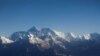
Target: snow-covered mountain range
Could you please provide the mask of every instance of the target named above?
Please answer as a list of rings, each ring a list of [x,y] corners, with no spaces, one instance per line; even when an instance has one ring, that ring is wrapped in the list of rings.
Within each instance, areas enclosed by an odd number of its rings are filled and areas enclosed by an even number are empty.
[[[82,56],[82,54],[84,54],[83,56],[86,55],[84,56],[94,55],[92,56],[96,55],[99,56],[100,54],[96,54],[91,52],[94,52],[89,50],[93,50],[91,49],[96,50],[94,49],[92,49],[96,46],[97,50],[98,49],[100,49],[100,34],[98,33],[94,33],[84,34],[80,36],[81,35],[75,35],[75,34],[71,32],[69,33],[65,33],[57,31],[47,28],[38,29],[35,27],[33,27],[31,28],[30,29],[26,31],[22,31],[14,32],[11,36],[5,37],[7,36],[1,36],[0,39],[0,49],[3,49],[0,52],[1,52],[0,55],[5,56],[7,55],[2,54],[8,51],[9,53],[10,51],[9,49],[12,49],[17,48],[15,49],[15,53],[14,50],[11,51],[12,53],[12,51],[16,54],[17,54],[18,50],[17,52],[16,49],[23,48],[25,48],[26,53],[29,52],[28,54],[25,55],[28,56],[30,55],[31,56],[35,55],[36,56],[41,56],[39,55],[43,56]],[[48,54],[41,54],[40,55],[36,53],[37,52],[36,50],[41,53],[44,52]],[[26,54],[21,55],[22,54],[17,55],[18,56],[26,56],[24,55]],[[13,56],[13,54],[9,54],[8,56]],[[96,53],[99,52],[100,52],[100,50],[98,50]],[[88,54],[89,51],[89,53],[93,53],[92,54]],[[49,54],[50,52],[52,54],[50,55]],[[34,50],[34,49],[36,49],[35,52]],[[32,47],[29,46],[32,45]],[[36,48],[33,47],[35,46]],[[31,51],[30,49],[31,47]],[[35,54],[32,54],[33,53]]]

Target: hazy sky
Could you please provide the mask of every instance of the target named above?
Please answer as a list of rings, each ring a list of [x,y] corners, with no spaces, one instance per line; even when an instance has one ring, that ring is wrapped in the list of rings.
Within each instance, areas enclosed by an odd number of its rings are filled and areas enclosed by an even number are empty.
[[[23,30],[27,30],[33,26],[35,26],[39,28],[47,27],[48,28],[55,29],[59,31],[66,32],[66,33],[69,32],[79,33],[77,34],[83,33],[96,32],[100,33],[100,1],[98,0],[0,0],[0,35],[9,35],[13,33],[14,32],[22,30],[23,32]]]

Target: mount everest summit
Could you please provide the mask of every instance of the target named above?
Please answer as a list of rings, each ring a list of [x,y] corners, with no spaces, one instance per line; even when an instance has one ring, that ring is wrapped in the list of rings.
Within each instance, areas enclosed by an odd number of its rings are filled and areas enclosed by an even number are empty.
[[[81,35],[76,35],[70,32],[71,33],[65,33],[57,31],[47,28],[38,29],[35,27],[34,27],[30,28],[30,29],[26,31],[22,31],[14,32],[12,35],[8,36],[1,36],[0,39],[0,56],[100,56],[100,34],[98,33],[94,33],[86,34],[79,36]]]

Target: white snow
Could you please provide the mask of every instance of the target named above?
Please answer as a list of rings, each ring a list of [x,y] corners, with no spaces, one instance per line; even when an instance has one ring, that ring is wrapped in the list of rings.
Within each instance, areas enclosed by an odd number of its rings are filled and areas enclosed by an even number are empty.
[[[71,37],[76,38],[77,37],[74,33],[70,32],[69,34],[68,32],[68,36]]]
[[[65,38],[65,36],[66,38],[65,33],[57,31],[53,31],[60,37]]]
[[[83,35],[86,40],[89,40],[91,38],[90,34],[87,34]]]
[[[15,42],[6,37],[2,36],[0,38],[2,42],[2,44],[9,44]]]

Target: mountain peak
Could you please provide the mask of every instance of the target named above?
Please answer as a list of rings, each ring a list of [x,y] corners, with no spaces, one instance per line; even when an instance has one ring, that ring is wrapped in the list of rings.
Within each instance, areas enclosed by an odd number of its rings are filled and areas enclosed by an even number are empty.
[[[52,35],[56,35],[54,31],[49,28],[42,28],[41,31],[42,33],[51,35],[52,33]]]
[[[29,32],[38,32],[39,30],[34,26],[27,31]]]

